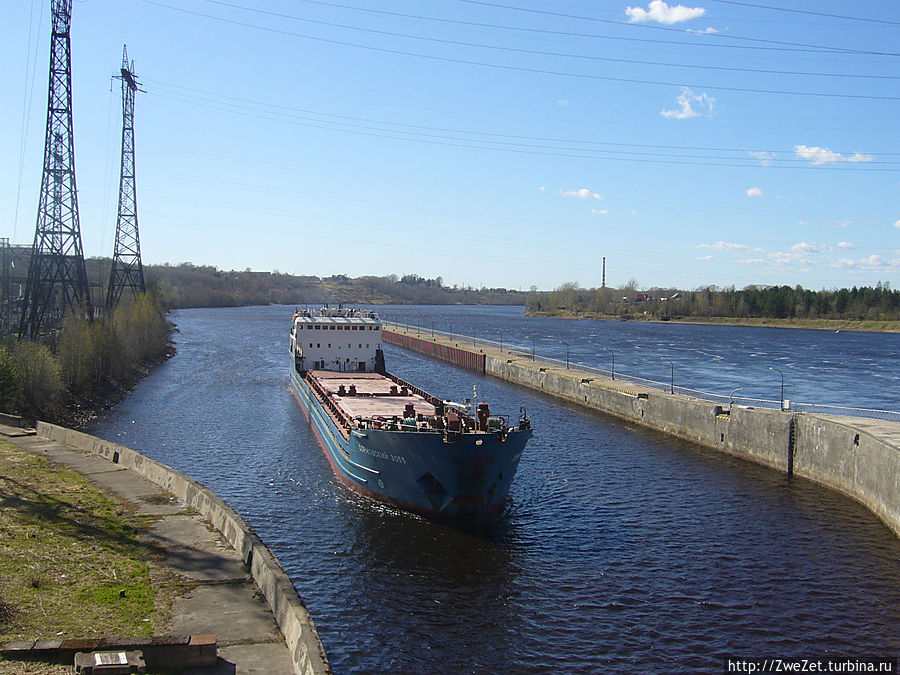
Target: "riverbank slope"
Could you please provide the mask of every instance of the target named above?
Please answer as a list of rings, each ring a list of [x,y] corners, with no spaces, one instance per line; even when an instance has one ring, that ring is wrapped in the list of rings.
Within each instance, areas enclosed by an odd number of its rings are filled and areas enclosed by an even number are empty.
[[[852,331],[900,333],[900,321],[854,320],[832,319],[791,319],[748,317],[743,318],[721,317],[672,317],[664,320],[652,314],[634,313],[620,315],[586,312],[572,312],[567,310],[551,311],[542,311],[526,310],[526,317],[546,317],[566,319],[583,319],[607,321],[640,321],[652,323],[666,323],[710,325],[751,326],[839,331]]]

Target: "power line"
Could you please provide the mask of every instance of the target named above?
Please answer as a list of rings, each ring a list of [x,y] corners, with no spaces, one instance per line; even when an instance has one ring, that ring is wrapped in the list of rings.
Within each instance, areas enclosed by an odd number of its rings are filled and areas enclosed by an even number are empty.
[[[262,31],[336,45],[448,63],[484,67],[507,71],[549,75],[591,80],[663,86],[683,86],[700,89],[748,93],[778,95],[806,96],[841,99],[898,101],[900,96],[890,96],[753,88],[641,79],[607,76],[492,63],[472,60],[439,56],[331,39],[263,26],[169,5],[155,0],[142,0],[146,3],[171,10],[212,20]],[[460,0],[467,3],[471,0]]]
[[[743,2],[735,0],[711,0],[709,1],[725,4],[750,7],[754,8],[798,14],[817,16],[840,19],[888,25],[900,26],[900,22],[883,19],[875,19],[855,16],[834,14],[809,10],[804,10]]]
[[[441,132],[506,139],[575,144],[611,146],[630,148],[683,150],[693,151],[742,153],[761,152],[776,154],[793,153],[794,149],[749,148],[745,147],[739,148],[629,143],[584,139],[571,139],[556,137],[511,134],[415,124],[344,115],[277,104],[261,102],[255,99],[247,99],[161,81],[149,79],[157,85],[200,95],[205,100],[214,101],[219,98],[261,108],[269,108],[291,114],[301,113],[307,115],[314,115],[352,121],[436,132]],[[878,156],[900,156],[900,153],[877,152]],[[846,151],[833,151],[839,154],[850,154]]]
[[[457,0],[464,3],[491,7],[548,16],[554,16],[592,22],[603,23],[626,26],[642,29],[682,33],[682,29],[633,23],[624,21],[569,14],[565,13],[512,6],[483,0]],[[838,53],[876,55],[898,57],[900,53],[892,52],[883,52],[797,43],[734,35],[715,34],[716,38],[798,47],[817,49]]]
[[[768,160],[774,164],[763,167],[757,159],[737,157],[658,152],[631,151],[573,146],[548,145],[450,135],[383,127],[388,126],[401,126],[437,132],[449,132],[436,128],[370,120],[365,124],[341,121],[345,119],[364,121],[356,118],[335,115],[339,120],[321,119],[297,114],[289,109],[285,111],[257,111],[257,103],[236,99],[240,104],[200,97],[200,102],[155,93],[159,97],[273,121],[299,124],[308,127],[358,135],[444,146],[532,155],[615,161],[699,166],[752,167],[809,170],[855,170],[885,172],[899,172],[898,162],[878,161],[855,162],[848,166],[846,161],[830,163],[827,167],[822,165],[810,165],[807,160],[792,157]],[[453,130],[452,133],[503,137],[503,135]],[[631,146],[652,149],[667,149],[666,146],[639,146]],[[728,150],[732,152],[745,152],[749,154],[750,150]],[[566,143],[585,143],[581,141],[560,141]],[[524,137],[506,136],[511,139]],[[709,150],[701,147],[700,152]],[[541,140],[533,137],[528,140]]]
[[[349,30],[455,46],[469,47],[522,54],[637,65],[647,65],[674,68],[688,68],[717,71],[799,76],[852,78],[860,79],[900,80],[900,76],[860,74],[824,73],[747,68],[697,64],[691,64],[606,57],[510,47],[429,37],[350,25],[301,17],[294,15],[269,11],[217,0],[205,0],[210,3],[243,10],[263,15]]]
[[[309,4],[349,10],[355,12],[411,19],[479,28],[489,28],[508,31],[565,37],[571,37],[633,42],[703,48],[728,49],[809,53],[844,53],[840,48],[829,47],[813,48],[783,47],[774,47],[755,45],[715,44],[708,42],[688,42],[681,40],[667,40],[626,36],[605,35],[555,30],[460,20],[359,7],[320,0],[297,0]],[[265,11],[225,2],[221,0],[204,0],[208,3],[265,13]]]

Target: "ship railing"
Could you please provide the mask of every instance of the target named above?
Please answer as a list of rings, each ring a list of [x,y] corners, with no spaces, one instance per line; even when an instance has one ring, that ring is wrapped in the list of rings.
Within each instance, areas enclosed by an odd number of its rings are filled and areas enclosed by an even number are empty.
[[[320,384],[313,376],[305,379],[319,398],[328,409],[333,412],[336,418],[344,429],[348,431],[353,428],[353,421],[347,413],[337,405],[331,396]]]
[[[426,339],[438,337],[455,341],[461,349],[469,345],[474,348],[479,346],[497,349],[502,355],[524,360],[531,360],[560,367],[596,375],[614,380],[642,386],[663,392],[678,394],[722,404],[773,409],[777,410],[787,408],[791,411],[815,414],[849,416],[900,422],[900,411],[844,406],[828,404],[784,401],[717,394],[698,389],[674,385],[670,382],[661,382],[622,372],[618,369],[612,370],[535,353],[534,346],[528,347],[505,341],[499,341],[410,324],[385,321],[385,325]]]

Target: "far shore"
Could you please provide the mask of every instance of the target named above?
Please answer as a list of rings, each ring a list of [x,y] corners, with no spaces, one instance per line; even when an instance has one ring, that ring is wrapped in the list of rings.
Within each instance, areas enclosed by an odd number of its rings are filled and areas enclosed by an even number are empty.
[[[644,314],[613,315],[585,312],[574,313],[567,311],[543,312],[530,312],[526,310],[526,315],[532,317],[547,317],[567,319],[585,319],[611,321],[640,321],[654,323],[669,323],[707,325],[751,326],[839,331],[900,333],[900,321],[856,320],[821,319],[742,318],[720,317],[679,317],[666,320]]]

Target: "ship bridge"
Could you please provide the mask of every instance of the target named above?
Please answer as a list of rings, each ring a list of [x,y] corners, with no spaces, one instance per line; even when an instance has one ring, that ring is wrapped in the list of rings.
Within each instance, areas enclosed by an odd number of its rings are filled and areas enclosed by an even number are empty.
[[[376,350],[381,347],[382,323],[378,315],[368,310],[323,308],[317,311],[299,310],[294,314],[291,333],[291,347],[297,369],[301,371],[317,369],[344,372],[375,372]]]

